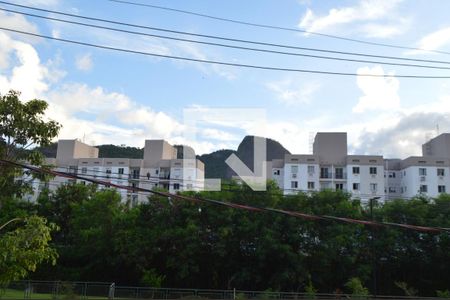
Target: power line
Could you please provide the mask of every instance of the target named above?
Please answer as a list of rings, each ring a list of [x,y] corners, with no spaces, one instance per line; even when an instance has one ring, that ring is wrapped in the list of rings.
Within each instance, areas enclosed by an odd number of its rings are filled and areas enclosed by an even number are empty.
[[[199,34],[162,28],[134,24],[99,18],[84,16],[62,12],[51,10],[16,4],[4,1],[0,1],[0,4],[3,4],[38,11],[44,12],[76,18],[118,25],[144,29],[164,32],[176,34],[193,36],[197,37],[222,40],[234,42],[244,43],[265,46],[299,50],[346,55],[366,57],[387,59],[431,63],[450,64],[450,62],[446,61],[423,59],[418,59],[390,56],[352,52],[340,51],[325,49],[302,47],[290,45],[285,45],[258,41],[254,41],[211,35]]]
[[[125,179],[118,177],[94,176],[96,175],[81,174],[82,177],[86,178],[92,178],[96,179],[99,178],[104,179],[108,179],[104,182],[104,186],[108,188],[111,184],[116,184],[113,182],[107,184],[109,179],[117,180],[117,184],[122,184],[119,182]],[[318,191],[302,190],[293,190],[297,192],[296,194],[287,194],[281,195],[278,193],[274,193],[274,191],[264,191],[264,193],[272,195],[279,195],[285,197],[289,197],[297,195],[299,193],[308,194],[315,193]],[[56,180],[50,180],[38,182],[39,184],[44,183],[44,185],[48,185],[57,188],[66,184],[70,184],[70,182],[63,182]],[[435,221],[435,218],[430,218],[402,216],[405,220],[412,221],[417,221],[418,219]],[[131,193],[136,195],[149,196],[150,194],[142,192],[137,191],[138,187],[128,186],[132,189]],[[225,189],[222,187],[221,191],[232,192],[236,192],[241,194],[244,192],[241,190]],[[409,200],[415,198],[413,197],[409,198],[397,198],[394,200]],[[138,179],[139,182],[148,183],[160,183],[142,180]],[[61,173],[77,176],[77,174],[63,172]],[[361,194],[368,196],[375,196],[372,194]],[[36,182],[29,183],[34,187]],[[77,179],[84,183],[85,183],[84,179]],[[187,186],[182,184],[178,184],[181,186]],[[283,190],[289,190],[287,189],[280,189]],[[385,194],[380,196],[386,196]]]
[[[265,49],[247,47],[225,44],[201,41],[182,38],[171,37],[167,36],[127,30],[86,23],[67,20],[39,15],[13,10],[2,8],[0,10],[12,13],[18,14],[65,23],[82,26],[118,32],[136,35],[145,36],[178,41],[215,46],[242,50],[284,55],[306,57],[311,58],[331,60],[364,63],[369,63],[385,65],[389,65],[407,67],[412,67],[436,69],[442,69],[449,70],[450,67],[445,67],[425,65],[415,64],[400,63],[380,61],[366,60],[336,57],[316,55],[300,53],[288,52]]]
[[[67,169],[69,174],[72,174],[71,169],[77,171],[77,173],[72,173],[75,175],[81,173],[82,176],[97,178],[112,179],[114,180],[149,183],[158,183],[162,181],[169,181],[173,183],[181,182],[180,186],[187,186],[182,182],[204,182],[203,180],[197,179],[164,178],[157,176],[138,175],[133,173],[126,173],[110,172],[98,170],[94,170],[97,166],[77,166],[76,168],[72,168],[69,166],[58,166],[55,168],[63,169]],[[402,196],[393,196],[388,193],[380,194],[364,193],[354,194],[350,191],[344,190],[343,193],[349,193],[355,199],[359,197],[368,197],[368,198],[376,196],[385,197],[385,202],[396,200],[407,200],[416,199],[419,195],[410,197]],[[278,189],[282,192],[289,192],[289,194],[283,194],[283,196],[294,196],[299,193],[308,194],[318,192],[318,190],[300,189],[286,188],[278,186]],[[222,182],[222,187],[235,187],[237,186],[226,182]],[[280,194],[275,191],[267,190],[263,192],[274,195]],[[240,190],[225,189],[226,191],[233,192],[243,192]],[[85,173],[83,173],[83,167],[87,168]],[[110,174],[108,175],[95,175],[100,173],[103,174]],[[121,175],[125,177],[116,176],[116,177],[110,175]],[[88,174],[89,172],[94,174]],[[108,167],[102,166],[106,168]]]
[[[316,32],[305,30],[279,26],[255,23],[233,19],[215,16],[184,10],[154,5],[122,0],[109,0],[109,1],[118,3],[131,5],[152,8],[174,12],[192,15],[221,21],[250,26],[262,28],[280,30],[293,32],[297,32],[319,36],[341,40],[376,46],[379,46],[393,48],[409,50],[414,50],[431,52],[443,54],[450,54],[450,52],[435,50],[429,50],[421,48],[404,46],[397,45],[384,43],[374,42],[359,39],[351,38],[335,35]]]
[[[312,220],[330,220],[347,223],[371,226],[387,226],[403,228],[423,232],[438,233],[445,232],[449,233],[450,228],[433,227],[387,222],[379,222],[362,220],[349,218],[324,215],[315,215],[298,212],[262,207],[257,207],[209,199],[198,197],[193,197],[141,188],[137,187],[130,187],[92,179],[79,176],[67,173],[55,171],[49,169],[45,169],[7,160],[0,159],[0,162],[30,170],[39,173],[44,173],[67,178],[83,180],[99,184],[132,191],[137,190],[137,191],[148,192],[160,196],[184,200],[190,201],[196,203],[208,203],[227,207],[255,212],[263,212],[267,211],[280,213],[286,215]]]
[[[375,77],[388,78],[394,78],[437,79],[449,79],[450,76],[437,76],[415,75],[401,75],[385,74],[381,75],[377,74],[362,74],[343,72],[338,72],[317,70],[301,69],[286,68],[266,66],[246,64],[209,60],[205,60],[178,56],[166,55],[148,52],[120,48],[83,42],[67,39],[58,38],[50,36],[28,32],[18,30],[4,27],[0,27],[0,30],[3,30],[30,36],[39,37],[51,40],[74,44],[96,48],[121,52],[164,58],[186,61],[203,63],[237,67],[273,71],[278,71],[302,73],[318,74],[327,75],[350,76]]]

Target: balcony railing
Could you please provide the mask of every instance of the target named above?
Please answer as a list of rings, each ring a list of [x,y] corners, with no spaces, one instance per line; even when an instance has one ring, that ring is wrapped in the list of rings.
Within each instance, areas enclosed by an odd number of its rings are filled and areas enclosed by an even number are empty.
[[[331,173],[321,173],[320,175],[320,179],[347,179],[347,174],[345,173],[333,173],[329,172]]]

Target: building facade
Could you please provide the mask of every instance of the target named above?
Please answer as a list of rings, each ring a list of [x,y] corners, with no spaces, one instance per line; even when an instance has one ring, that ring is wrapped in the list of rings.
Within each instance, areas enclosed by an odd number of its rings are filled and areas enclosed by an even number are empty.
[[[130,187],[147,189],[162,188],[172,193],[180,191],[192,190],[197,191],[204,189],[204,164],[195,158],[195,153],[189,153],[190,157],[184,152],[186,159],[178,159],[177,149],[163,140],[146,140],[143,159],[113,158],[98,158],[98,149],[92,146],[87,145],[77,140],[59,140],[56,157],[47,159],[46,163],[53,166],[56,171],[65,172],[88,178]],[[56,177],[49,183],[42,183],[35,179],[33,183],[34,194],[29,196],[30,200],[35,199],[42,188],[47,186],[51,190],[56,189],[59,185],[77,182],[87,184],[91,182],[79,179],[69,179],[61,177]],[[117,189],[123,200],[132,202],[145,201],[149,194],[136,191]]]
[[[450,133],[442,134],[424,144],[422,148],[423,155],[411,157],[404,159],[386,159],[378,155],[348,155],[347,150],[347,137],[346,133],[321,132],[316,135],[313,145],[313,154],[307,155],[285,155],[284,160],[272,160],[272,169],[269,173],[271,177],[286,194],[317,191],[326,189],[337,190],[342,190],[350,193],[353,198],[358,198],[365,202],[371,199],[376,198],[382,201],[399,198],[404,198],[408,199],[420,195],[431,197],[437,197],[441,194],[450,192]]]
[[[309,192],[318,191],[326,189],[339,190],[350,192],[352,196],[366,200],[376,197],[384,198],[384,165],[382,156],[347,155],[347,137],[346,133],[318,133],[315,138],[313,146],[313,155],[285,155],[282,168],[272,166],[272,177],[279,185],[283,189],[285,194],[290,194],[300,192]],[[283,174],[283,180],[280,180],[275,174]]]

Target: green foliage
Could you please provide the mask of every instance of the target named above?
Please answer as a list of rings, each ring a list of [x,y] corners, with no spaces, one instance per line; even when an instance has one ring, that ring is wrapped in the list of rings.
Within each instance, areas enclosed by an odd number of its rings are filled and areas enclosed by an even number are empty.
[[[450,273],[450,236],[446,234],[428,234],[383,226],[375,230],[374,250],[370,245],[371,229],[365,226],[329,221],[315,221],[273,213],[252,212],[208,204],[151,196],[148,201],[131,208],[123,204],[118,193],[111,189],[99,190],[93,185],[74,184],[60,187],[57,191],[42,193],[35,205],[14,201],[6,202],[0,218],[3,222],[3,215],[13,217],[36,213],[61,227],[60,231],[52,233],[53,243],[60,256],[56,267],[50,264],[42,265],[32,277],[38,279],[58,279],[68,281],[95,281],[114,282],[127,285],[139,283],[154,287],[163,287],[290,291],[306,290],[312,299],[317,291],[328,293],[345,289],[357,294],[368,294],[361,282],[371,282],[373,256],[377,265],[378,294],[401,294],[394,281],[403,281],[413,285],[424,295],[434,296],[437,290],[447,290]],[[270,207],[311,214],[370,219],[368,209],[345,193],[328,191],[286,196],[271,182],[266,192],[254,192],[246,186],[230,182],[221,192],[186,192],[187,195],[256,206]],[[442,196],[434,200],[415,199],[411,201],[395,201],[375,206],[373,211],[375,220],[450,227],[449,208],[449,197]],[[353,280],[346,286],[348,279],[356,277],[360,280]]]
[[[437,297],[440,298],[450,298],[450,292],[447,288],[447,290],[437,290],[436,293]]]
[[[414,297],[412,296],[417,296],[418,291],[414,288],[410,286],[405,282],[395,282],[395,285],[402,290],[405,296]]]
[[[27,149],[33,145],[37,146],[48,145],[58,133],[60,126],[56,121],[44,121],[44,113],[48,106],[45,101],[34,99],[24,103],[19,100],[20,93],[15,91],[11,91],[5,95],[0,95],[0,159],[13,161],[24,160],[34,165],[39,166],[43,164],[43,155],[37,151]],[[27,182],[17,181],[15,179],[24,175],[24,171],[20,168],[14,166],[2,164],[0,170],[0,196],[20,196],[28,190]]]
[[[236,300],[246,300],[248,299],[246,295],[243,293],[237,293],[235,299]]]
[[[311,278],[309,278],[308,283],[305,288],[305,292],[307,299],[316,299],[316,295],[318,291],[313,285]]]
[[[363,286],[362,281],[358,278],[354,277],[349,279],[349,280],[345,285],[349,290],[353,296],[352,299],[366,299],[369,294],[369,292],[367,288]]]
[[[37,216],[32,216],[23,220],[24,225],[0,235],[0,286],[5,286],[11,281],[22,279],[32,272],[36,271],[37,266],[45,261],[55,264],[57,256],[56,251],[50,247],[51,236],[51,232],[56,229],[55,225],[47,223],[45,219]],[[5,226],[2,230],[6,230]]]
[[[63,300],[76,300],[80,298],[75,292],[73,284],[67,282],[63,282],[60,286],[60,291],[59,289],[58,293],[63,296],[62,299]]]
[[[155,269],[151,269],[149,270],[144,270],[143,273],[141,281],[141,283],[147,286],[155,288],[159,288],[162,287],[162,284],[164,280],[165,276],[157,274],[156,270]]]

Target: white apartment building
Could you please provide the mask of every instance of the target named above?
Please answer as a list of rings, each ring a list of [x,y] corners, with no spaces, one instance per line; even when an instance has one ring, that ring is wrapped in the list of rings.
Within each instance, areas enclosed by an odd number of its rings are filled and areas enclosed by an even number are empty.
[[[402,160],[398,159],[391,159],[385,160],[385,164],[387,171],[386,177],[387,187],[387,198],[392,199],[397,197],[404,198],[410,198],[419,195],[430,197],[436,197],[444,193],[449,193],[450,189],[450,133],[445,133],[436,137],[425,143],[422,147],[422,156],[413,156]]]
[[[55,170],[74,174],[84,177],[108,182],[114,184],[147,189],[162,188],[172,193],[180,191],[193,190],[204,190],[204,164],[195,158],[195,153],[190,153],[191,157],[187,157],[188,154],[184,153],[185,159],[177,159],[177,149],[163,140],[145,140],[144,159],[112,158],[98,158],[98,149],[92,146],[87,145],[77,140],[59,140],[56,158],[47,159],[47,164],[55,166]],[[124,201],[128,200],[134,203],[145,200],[149,193],[136,192],[118,189]],[[50,182],[49,189],[55,189],[61,184],[73,182],[89,183],[89,181],[69,179],[61,177],[56,177]],[[30,195],[30,200],[35,199],[45,184],[35,180],[33,183],[34,195]]]
[[[300,192],[317,191],[325,189],[349,191],[353,198],[358,198],[365,202],[372,198],[377,198],[381,201],[398,198],[411,198],[418,195],[423,195],[429,197],[436,197],[443,193],[448,193],[450,189],[450,133],[442,134],[424,144],[422,148],[423,156],[409,157],[405,159],[385,159],[381,156],[375,155],[347,155],[347,133],[327,133],[319,132],[315,137],[312,155],[285,155],[284,160],[272,160],[270,176],[286,194],[290,194]]]
[[[383,157],[379,156],[347,155],[347,137],[346,133],[318,133],[315,138],[313,146],[313,155],[285,155],[283,168],[278,161],[276,168],[272,162],[272,177],[279,185],[283,189],[285,194],[290,194],[300,192],[317,191],[325,189],[340,190],[349,192],[356,198],[360,198],[366,200],[376,197],[384,198],[384,168]],[[283,174],[282,181],[278,174]]]

